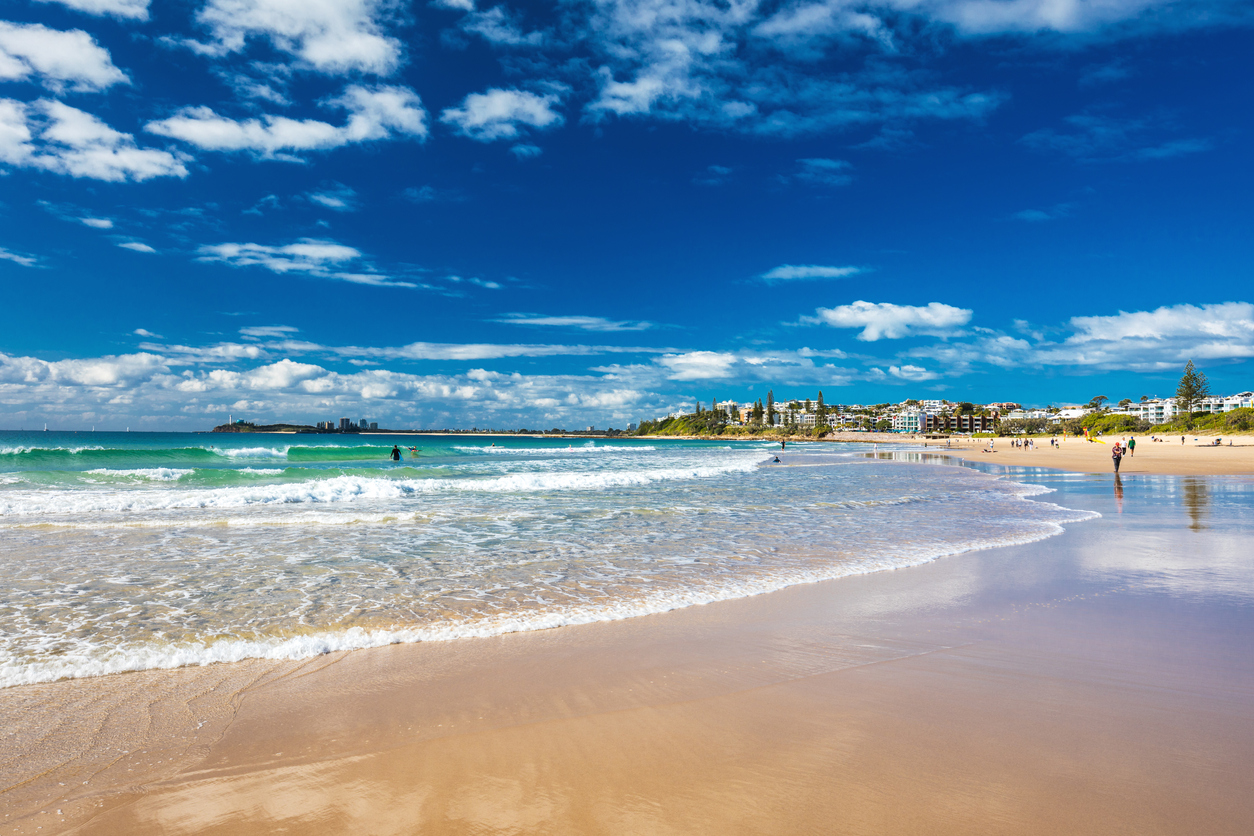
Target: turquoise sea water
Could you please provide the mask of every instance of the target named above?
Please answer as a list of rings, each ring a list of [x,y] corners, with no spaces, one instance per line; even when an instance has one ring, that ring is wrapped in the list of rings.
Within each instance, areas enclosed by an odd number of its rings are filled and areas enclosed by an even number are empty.
[[[0,432],[0,572],[0,686],[134,670],[262,657],[288,658],[403,641],[442,640],[621,618],[760,593],[799,583],[906,566],[965,551],[1038,539],[1059,532],[1061,524],[1093,516],[1028,498],[1044,490],[960,468],[868,459],[865,445],[792,444],[776,465],[777,444],[645,440],[601,441],[474,436],[278,435]],[[394,442],[405,454],[399,463],[388,459]]]

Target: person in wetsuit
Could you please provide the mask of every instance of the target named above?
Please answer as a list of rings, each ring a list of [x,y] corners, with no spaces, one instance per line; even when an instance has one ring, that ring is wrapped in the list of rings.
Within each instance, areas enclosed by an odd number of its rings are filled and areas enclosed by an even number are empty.
[[[401,454],[398,447],[394,445],[392,452],[391,450],[390,459],[393,461],[399,461],[401,458]]]

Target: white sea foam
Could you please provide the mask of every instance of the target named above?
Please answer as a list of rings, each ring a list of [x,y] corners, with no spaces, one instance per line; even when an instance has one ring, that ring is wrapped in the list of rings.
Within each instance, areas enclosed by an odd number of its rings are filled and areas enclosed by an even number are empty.
[[[129,478],[163,482],[176,481],[195,472],[193,469],[163,468],[115,469],[101,468],[84,471],[88,474],[116,477],[129,477]]]
[[[212,446],[207,449],[219,455],[231,458],[286,458],[291,445],[280,448],[262,447],[232,448]]]
[[[1,592],[0,686],[126,671],[261,658],[290,659],[391,643],[443,640],[618,619],[756,594],[790,585],[913,565],[960,552],[1039,539],[1061,531],[1060,524],[1093,516],[1026,498],[1045,491],[955,468],[852,460],[831,447],[808,459],[787,457],[796,467],[760,467],[775,453],[773,445],[734,445],[734,452],[679,442],[614,450],[618,445],[542,448],[488,448],[500,456],[455,456],[449,444],[429,446],[441,473],[407,467],[329,465],[335,454],[313,453],[316,463],[292,469],[266,466],[291,447],[243,447],[228,470],[188,470],[207,479],[235,472],[260,477],[200,488],[178,468],[138,467],[154,460],[109,456],[96,485],[38,468],[17,476],[27,483],[0,484],[0,528],[5,528],[7,581]]]
[[[1062,532],[1061,523],[1097,518],[1096,512],[1071,512],[1061,518],[1015,534],[973,540],[946,548],[894,550],[892,556],[879,555],[854,563],[822,564],[772,577],[726,578],[706,589],[678,588],[629,600],[503,614],[457,622],[438,622],[427,625],[386,629],[353,628],[263,639],[226,639],[175,644],[137,643],[119,647],[79,647],[76,652],[33,663],[22,663],[7,653],[0,653],[0,688],[139,670],[175,668],[254,659],[297,660],[329,653],[400,644],[495,636],[503,634],[625,619],[699,605],[760,595],[797,585],[914,566],[966,552],[1035,542]]]
[[[0,518],[102,512],[134,512],[188,508],[223,508],[268,505],[345,503],[366,500],[397,500],[424,494],[473,492],[518,493],[593,491],[686,479],[699,479],[753,470],[762,459],[758,454],[717,465],[643,469],[509,474],[482,478],[391,479],[386,477],[340,476],[297,483],[158,492],[118,491],[40,492],[16,492],[0,496]]]
[[[57,446],[49,447],[34,445],[30,446],[0,446],[0,455],[18,455],[33,452],[65,452],[76,454],[86,451],[98,451],[110,449],[99,445],[66,447]]]

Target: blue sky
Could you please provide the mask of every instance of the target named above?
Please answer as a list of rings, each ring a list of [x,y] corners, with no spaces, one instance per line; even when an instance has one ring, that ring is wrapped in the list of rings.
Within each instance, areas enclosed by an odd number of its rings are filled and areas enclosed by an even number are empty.
[[[388,426],[620,426],[704,400],[824,394],[829,403],[878,402],[924,397],[1040,404],[1171,394],[1184,362],[1192,358],[1222,394],[1254,387],[1250,144],[1254,118],[1254,13],[1248,3],[1147,0],[892,0],[877,2],[638,0],[496,3],[486,0],[10,0],[0,16],[0,427],[199,429],[235,417],[304,421],[366,416]]]

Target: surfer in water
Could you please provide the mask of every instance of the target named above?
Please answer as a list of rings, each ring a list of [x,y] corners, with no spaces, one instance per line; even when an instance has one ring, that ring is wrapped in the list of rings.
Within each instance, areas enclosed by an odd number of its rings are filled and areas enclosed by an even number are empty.
[[[401,454],[398,447],[394,445],[393,449],[390,454],[390,459],[393,461],[400,461],[401,457]]]

